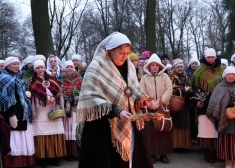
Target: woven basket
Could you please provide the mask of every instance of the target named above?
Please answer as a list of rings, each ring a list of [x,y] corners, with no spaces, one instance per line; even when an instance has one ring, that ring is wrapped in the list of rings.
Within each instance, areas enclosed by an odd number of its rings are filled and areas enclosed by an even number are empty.
[[[65,116],[65,110],[63,109],[58,109],[56,110],[52,110],[52,111],[48,113],[48,118],[53,121],[57,119],[62,118]]]
[[[172,95],[170,100],[169,103],[169,108],[171,113],[177,113],[181,111],[182,110],[185,103],[185,101],[183,97],[182,98],[182,93],[180,89],[178,87],[177,89],[179,90],[180,96]]]
[[[226,117],[229,119],[234,119],[235,117],[235,107],[229,107],[231,108],[227,108],[226,111]]]

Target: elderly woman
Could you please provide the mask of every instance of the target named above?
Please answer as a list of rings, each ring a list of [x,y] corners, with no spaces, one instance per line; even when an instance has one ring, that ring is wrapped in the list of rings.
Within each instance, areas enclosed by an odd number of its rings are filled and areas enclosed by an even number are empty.
[[[188,151],[184,148],[188,148],[192,146],[192,140],[190,139],[189,126],[189,114],[188,116],[189,110],[189,96],[191,92],[191,86],[189,77],[186,74],[184,70],[183,60],[179,59],[175,59],[174,61],[173,59],[173,71],[170,76],[173,86],[173,95],[175,95],[179,96],[181,91],[182,96],[185,100],[185,104],[183,108],[180,112],[171,114],[173,122],[174,127],[172,131],[173,135],[173,149],[174,147],[176,152],[183,152]]]
[[[60,164],[58,158],[66,155],[66,149],[64,133],[64,128],[63,123],[61,118],[53,121],[48,118],[48,113],[55,109],[59,108],[56,105],[60,104],[60,109],[63,108],[63,99],[62,94],[60,95],[61,90],[60,85],[54,77],[47,75],[44,61],[40,60],[35,61],[33,66],[34,68],[34,74],[31,82],[29,88],[31,92],[31,97],[34,117],[34,121],[33,123],[34,127],[34,131],[35,139],[34,137],[35,147],[35,157],[40,159],[40,163],[43,168],[48,162],[59,167]],[[50,157],[50,162],[48,161]]]
[[[84,77],[77,107],[79,124],[80,128],[78,134],[78,139],[80,139],[81,147],[79,158],[79,168],[144,168],[142,167],[153,168],[150,157],[147,152],[146,143],[143,134],[140,130],[144,128],[144,120],[138,120],[135,122],[128,122],[127,120],[133,115],[137,114],[137,110],[136,107],[141,96],[141,92],[135,69],[128,57],[132,49],[132,45],[126,35],[118,32],[114,32],[102,41],[96,49],[93,59],[88,68]]]
[[[64,64],[63,63],[58,57],[54,55],[50,55],[47,60],[47,70],[49,70],[53,76],[57,79],[60,75],[60,74],[64,68]]]
[[[220,58],[217,58],[216,53],[216,51],[212,48],[210,48],[205,51],[205,56],[201,61],[201,65],[195,72],[192,80],[192,84],[194,92],[194,96],[196,100],[196,112],[199,117],[198,118],[198,138],[200,138],[200,143],[201,147],[205,149],[205,155],[204,159],[205,161],[210,163],[214,163],[215,159],[215,149],[216,141],[214,141],[218,138],[218,134],[214,127],[213,123],[210,121],[206,115],[206,112],[208,105],[210,97],[217,84],[221,82],[222,78],[223,68],[222,70]]]
[[[171,97],[173,89],[172,90],[172,85],[171,81],[169,77],[164,71],[165,66],[162,64],[160,59],[156,54],[152,54],[148,62],[144,67],[144,70],[147,74],[143,76],[140,82],[141,87],[144,92],[154,99],[149,107],[150,108],[149,112],[154,112],[159,106],[164,104],[165,105],[169,104],[169,101]],[[167,158],[167,154],[171,153],[173,151],[172,140],[172,133],[171,131],[167,132],[163,132],[157,131],[154,129],[154,125],[152,121],[150,121],[145,123],[145,127],[147,142],[150,152],[152,158],[152,162],[155,163],[156,161],[156,155],[160,155],[160,158],[161,162],[165,163],[169,163],[169,159]],[[161,103],[163,104],[160,104],[160,98],[161,99]]]
[[[136,54],[133,52],[129,54],[129,57],[134,66],[135,66],[136,72],[137,77],[140,82],[142,75],[143,77],[143,72],[142,68],[141,68],[139,63],[139,59],[137,55],[138,54]]]
[[[235,152],[234,148],[235,136],[235,119],[229,119],[226,115],[226,108],[233,107],[234,107],[235,99],[235,90],[234,86],[235,82],[235,67],[228,66],[224,71],[223,74],[223,79],[216,87],[213,91],[211,96],[210,99],[207,110],[207,117],[214,123],[215,123],[216,128],[219,132],[219,136],[217,146],[217,157],[222,160],[226,160],[226,164],[225,168],[234,168],[235,166]]]
[[[7,123],[11,126],[11,130],[10,141],[11,152],[7,155],[3,157],[3,167],[22,167],[31,166],[35,164],[34,157],[34,153],[33,128],[31,123],[32,121],[32,109],[30,100],[26,97],[25,90],[25,85],[22,80],[17,77],[17,74],[19,70],[19,66],[20,62],[17,57],[8,57],[5,61],[5,67],[0,76],[0,103],[1,113],[4,117]]]
[[[76,108],[78,100],[79,92],[81,88],[82,80],[80,76],[75,70],[74,63],[70,60],[65,62],[65,72],[62,72],[58,79],[58,81],[62,84],[62,88],[64,99],[65,109],[66,115],[64,119],[64,123],[66,139],[66,145],[68,157],[68,160],[73,160],[73,157],[78,154],[78,145],[75,138],[75,133],[77,124],[76,121],[77,116],[76,112]]]

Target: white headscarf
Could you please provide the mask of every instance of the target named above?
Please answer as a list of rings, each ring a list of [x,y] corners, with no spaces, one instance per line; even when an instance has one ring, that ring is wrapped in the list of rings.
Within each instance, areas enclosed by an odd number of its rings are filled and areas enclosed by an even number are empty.
[[[26,65],[29,63],[34,63],[32,61],[34,56],[30,56],[26,57],[23,61],[21,65],[21,69]]]
[[[0,64],[4,64],[6,62],[4,60],[0,60]]]
[[[45,64],[43,60],[36,60],[33,65],[34,70],[34,72],[36,68],[40,65],[45,67]]]
[[[205,58],[209,56],[213,56],[217,57],[216,54],[216,53],[215,49],[211,48],[207,48],[209,49],[205,50],[204,55],[205,53]]]
[[[235,52],[231,57],[231,61],[233,62],[235,57]]]
[[[223,59],[222,57],[221,61],[221,65],[222,63],[225,64],[226,66],[230,65],[228,63],[228,60],[227,59]]]
[[[81,55],[77,54],[73,54],[72,57],[71,61],[72,60],[77,59],[77,60],[82,61],[82,59]]]
[[[130,44],[131,46],[131,43],[128,37],[125,35],[119,32],[114,32],[107,37],[100,43],[96,49],[96,51],[95,51],[93,59],[101,53],[105,55],[106,51],[109,50],[110,50],[124,44]]]
[[[57,67],[57,73],[56,71],[57,76],[60,76],[60,71],[61,69],[65,69],[64,64],[58,57],[54,55],[50,55],[47,59],[47,70],[50,70],[48,71],[53,70],[50,64],[50,59],[51,57],[55,57],[57,61],[57,65],[58,69]]]
[[[46,62],[46,60],[45,56],[41,55],[35,55],[34,57],[33,55],[32,63],[33,63],[37,60],[44,60],[42,61]]]
[[[5,59],[4,68],[8,66],[10,64],[14,62],[16,62],[20,63],[19,58],[17,57],[8,57]]]
[[[227,66],[223,72],[222,78],[223,77],[224,78],[228,73],[232,73],[235,74],[235,67],[229,66]]]
[[[192,57],[189,61],[188,63],[188,67],[190,67],[190,66],[193,62],[197,62],[198,64],[198,66],[200,66],[200,62],[199,61],[196,57]]]
[[[73,66],[73,68],[75,68],[74,63],[70,60],[69,60],[65,62],[65,68],[69,65]]]

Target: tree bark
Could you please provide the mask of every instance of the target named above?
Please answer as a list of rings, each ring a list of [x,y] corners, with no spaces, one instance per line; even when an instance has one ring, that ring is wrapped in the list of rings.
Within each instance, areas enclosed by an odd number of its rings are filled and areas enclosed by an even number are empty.
[[[33,27],[35,42],[36,50],[36,54],[41,54],[47,57],[51,54],[54,54],[53,42],[52,39],[50,23],[49,19],[48,4],[48,0],[31,0],[31,7],[32,19]]]
[[[156,12],[155,14],[156,8],[156,0],[147,0],[147,4],[146,17],[145,23],[146,35],[146,49],[152,51],[154,53],[156,53]]]

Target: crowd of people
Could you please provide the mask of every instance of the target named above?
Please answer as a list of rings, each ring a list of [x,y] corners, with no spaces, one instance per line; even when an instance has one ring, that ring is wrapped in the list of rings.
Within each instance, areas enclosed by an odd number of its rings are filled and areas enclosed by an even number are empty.
[[[0,147],[0,167],[33,167],[37,161],[42,168],[48,165],[60,166],[59,159],[64,157],[71,161],[79,155],[79,168],[152,168],[159,155],[161,163],[169,163],[168,154],[175,152],[182,153],[190,151],[193,144],[199,144],[205,155],[204,160],[209,163],[214,163],[216,159],[225,160],[225,168],[235,168],[235,113],[231,113],[235,104],[235,54],[231,58],[231,64],[225,59],[221,59],[213,48],[206,49],[204,55],[198,61],[198,56],[194,55],[186,63],[181,57],[171,61],[167,53],[160,56],[150,51],[144,51],[139,57],[134,51],[132,44],[126,35],[118,32],[114,32],[103,40],[97,47],[89,67],[83,64],[81,56],[77,54],[72,55],[70,60],[63,62],[55,55],[50,55],[47,59],[42,55],[29,56],[21,63],[18,57],[9,57],[4,60],[0,60]],[[151,120],[147,121],[142,119],[131,120],[133,116],[144,113],[152,113],[159,114],[160,109],[165,109],[165,113],[170,114],[168,121],[173,122],[173,127],[167,131],[156,130],[155,123],[161,121]],[[184,104],[178,112],[170,108],[173,96],[183,98]],[[63,115],[55,119],[51,118],[50,114],[60,115],[59,111],[64,111]],[[151,98],[149,102],[144,101],[146,97]]]

